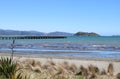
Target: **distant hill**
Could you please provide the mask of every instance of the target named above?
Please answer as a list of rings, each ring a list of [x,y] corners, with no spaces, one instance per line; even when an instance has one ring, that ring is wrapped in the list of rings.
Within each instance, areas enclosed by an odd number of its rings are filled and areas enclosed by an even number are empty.
[[[78,32],[73,35],[75,36],[101,36],[99,34],[92,32],[91,33],[87,32]]]
[[[101,36],[99,34],[92,32],[91,33],[87,32],[78,32],[74,34],[73,33],[61,32],[58,31],[54,32],[47,33],[35,31],[25,31],[11,30],[4,30],[0,29],[0,35],[29,35],[42,36],[74,36],[72,35],[77,36]]]
[[[120,36],[120,35],[111,35],[114,36]]]
[[[35,31],[22,31],[10,30],[0,30],[0,35],[44,35],[44,33]]]
[[[73,34],[72,33],[62,32],[51,32],[46,35],[51,36],[72,36]]]
[[[47,33],[35,31],[24,31],[10,30],[4,30],[0,29],[0,35],[32,35],[45,36],[72,36],[73,34],[72,33],[60,32],[53,32]]]

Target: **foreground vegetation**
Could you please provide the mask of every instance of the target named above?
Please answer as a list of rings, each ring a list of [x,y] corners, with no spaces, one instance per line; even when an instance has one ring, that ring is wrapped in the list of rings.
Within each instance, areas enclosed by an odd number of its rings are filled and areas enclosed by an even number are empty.
[[[116,74],[114,74],[114,69],[113,64],[110,63],[107,70],[101,70],[97,67],[92,65],[89,65],[87,68],[83,66],[78,67],[74,64],[70,64],[67,62],[59,63],[55,63],[52,61],[48,61],[44,63],[39,62],[41,61],[34,60],[28,59],[30,60],[14,60],[14,61],[10,58],[1,58],[0,61],[0,79],[120,79],[120,73]]]

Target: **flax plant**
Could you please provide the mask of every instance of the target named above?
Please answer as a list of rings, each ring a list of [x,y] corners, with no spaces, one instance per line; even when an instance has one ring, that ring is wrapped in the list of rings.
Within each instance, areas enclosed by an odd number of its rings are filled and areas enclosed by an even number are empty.
[[[5,78],[10,79],[16,79],[16,71],[17,73],[16,65],[17,64],[13,63],[11,58],[5,58],[1,57],[0,62],[0,75]]]

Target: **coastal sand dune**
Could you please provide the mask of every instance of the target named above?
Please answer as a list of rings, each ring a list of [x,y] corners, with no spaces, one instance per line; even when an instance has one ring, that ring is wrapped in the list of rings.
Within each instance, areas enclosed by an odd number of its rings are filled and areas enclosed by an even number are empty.
[[[75,58],[66,58],[54,57],[56,58],[50,57],[37,57],[25,56],[27,57],[23,56],[16,56],[18,57],[14,57],[14,61],[15,60],[22,63],[19,65],[22,65],[26,68],[27,67],[35,72],[40,73],[41,73],[41,76],[38,76],[38,79],[43,76],[48,77],[50,77],[45,79],[59,79],[57,78],[62,79],[79,79],[79,78],[81,79],[119,79],[120,67],[120,61],[116,60],[109,60],[105,59],[103,60],[95,58],[97,59],[87,59],[83,58],[79,59]],[[29,79],[34,79],[35,75],[33,74],[30,75],[33,76]],[[48,75],[45,76],[45,75],[46,74]],[[55,78],[50,78],[53,77]],[[78,78],[76,77],[80,77]],[[44,72],[45,71],[45,74]],[[43,74],[44,73],[44,76]]]
[[[40,56],[25,55],[21,55],[15,54],[14,57],[14,62],[17,62],[19,67],[23,69],[21,70],[23,74],[22,73],[23,77],[26,75],[31,77],[29,79],[59,79],[57,78],[62,79],[93,79],[119,79],[120,67],[120,60],[118,59],[111,59],[103,58],[105,59],[93,58],[87,58],[77,57],[79,58],[73,57],[65,57],[49,56],[42,55]],[[1,54],[1,56],[5,56],[10,57],[10,54],[9,56],[6,54]],[[27,71],[26,69],[27,67]],[[29,75],[28,73],[29,71]],[[118,78],[117,77],[118,74]],[[55,78],[52,78],[53,77]]]
[[[46,63],[47,61],[51,61],[58,64],[59,63],[68,62],[70,64],[74,64],[78,67],[82,65],[82,66],[87,67],[90,65],[92,65],[96,66],[101,70],[105,69],[107,71],[108,66],[111,62],[113,64],[114,72],[114,74],[116,74],[120,72],[120,61],[109,60],[105,60],[104,58],[104,60],[94,59],[95,60],[91,59],[93,60],[89,59],[84,59],[86,58],[79,59],[75,59],[69,58],[71,59],[67,58],[53,58],[45,57],[47,58],[42,57],[44,58],[29,57],[21,57],[19,60],[33,59],[39,61],[43,63]]]

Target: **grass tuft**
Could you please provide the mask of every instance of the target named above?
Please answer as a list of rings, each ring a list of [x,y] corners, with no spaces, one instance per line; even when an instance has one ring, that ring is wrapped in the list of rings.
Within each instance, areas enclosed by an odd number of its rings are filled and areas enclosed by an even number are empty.
[[[109,75],[112,76],[113,76],[114,68],[113,69],[113,64],[111,62],[108,67],[108,71],[107,69]]]

